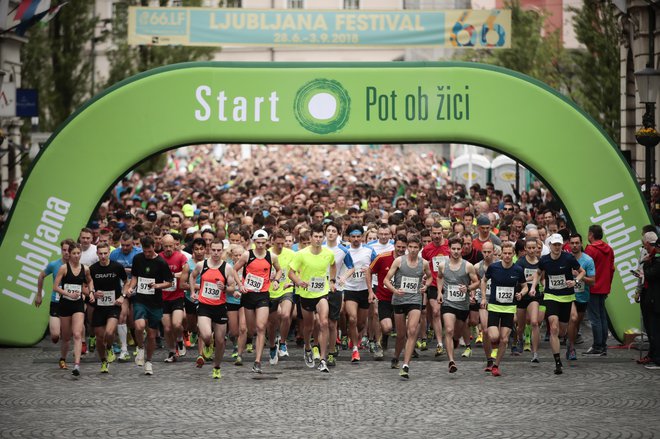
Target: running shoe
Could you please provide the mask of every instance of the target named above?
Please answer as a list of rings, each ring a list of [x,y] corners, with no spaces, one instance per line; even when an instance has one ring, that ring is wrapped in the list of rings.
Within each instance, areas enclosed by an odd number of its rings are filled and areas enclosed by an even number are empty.
[[[198,368],[202,368],[205,363],[204,357],[201,355],[199,355],[196,360],[196,367]]]
[[[126,351],[122,351],[119,355],[119,362],[127,362],[131,360],[131,358],[130,354]]]
[[[204,356],[205,360],[209,361],[213,358],[214,350],[212,346],[204,346],[203,350],[202,351],[202,355]]]
[[[370,340],[368,343],[369,348],[369,352],[371,353],[375,353],[376,348],[375,346],[375,342]]]
[[[242,358],[240,355],[238,355],[235,360],[234,363],[235,366],[241,366],[243,365]]]
[[[177,358],[174,352],[169,352],[168,357],[163,361],[167,363],[172,363],[177,361]]]
[[[318,346],[313,346],[312,348],[312,352],[314,361],[319,361],[321,360],[320,351]]]
[[[399,369],[399,360],[394,358],[392,359],[391,360],[391,369]]]
[[[184,337],[184,345],[187,349],[188,348],[192,347],[191,339],[190,341],[191,336],[190,334],[186,334]]]
[[[68,367],[65,360],[64,359],[60,359],[58,364],[60,369],[67,370],[68,368]]]
[[[252,367],[252,372],[258,374],[262,374],[262,371],[260,362],[254,362],[253,366]]]
[[[577,359],[576,350],[573,348],[567,350],[567,354],[566,356],[567,360],[572,361],[576,361]]]
[[[457,367],[454,361],[450,361],[448,365],[449,373],[453,373],[457,372]]]
[[[286,344],[280,344],[279,347],[278,354],[280,358],[289,357],[288,349]]]
[[[252,343],[247,343],[246,348],[247,353],[253,353],[254,350],[253,345]]]
[[[483,332],[479,331],[478,336],[477,336],[475,341],[475,345],[478,346],[482,345],[483,341]]]
[[[519,340],[517,346],[519,354],[522,354],[524,351],[524,344],[523,340]]]
[[[95,352],[96,344],[96,337],[94,336],[90,336],[89,339],[88,348],[89,346],[89,351],[90,353],[94,353]]]
[[[434,337],[434,330],[432,329],[428,329],[427,334],[427,339],[433,339]]]
[[[182,357],[186,355],[187,351],[185,345],[183,341],[179,341],[178,344],[177,349],[178,347],[178,356]]]
[[[428,350],[428,346],[427,341],[426,339],[422,339],[421,344],[420,350],[423,351],[424,351]]]
[[[492,376],[497,377],[501,376],[501,374],[498,366],[497,365],[493,365],[491,370]]]
[[[234,346],[233,349],[231,356],[231,357],[235,359],[238,355],[238,350],[237,346]]]
[[[644,365],[651,363],[651,359],[648,355],[644,357],[637,360],[637,364]]]
[[[485,367],[484,372],[490,373],[491,371],[492,373],[493,366],[493,362],[488,360],[486,368]]]
[[[153,375],[153,371],[152,362],[148,361],[147,360],[144,364],[144,374],[147,375]]]
[[[461,355],[461,357],[466,358],[470,358],[472,355],[472,351],[471,347],[468,346],[463,352]]]
[[[351,360],[351,362],[355,363],[359,363],[360,361],[360,354],[358,350],[354,350],[352,353]]]
[[[138,350],[135,360],[136,365],[140,366],[144,366],[145,365],[144,354],[144,349],[138,348]]]
[[[276,347],[272,347],[274,348],[270,348],[269,353],[269,364],[272,365],[277,365],[278,363],[278,359],[279,359],[277,351],[278,351]]]
[[[649,370],[660,370],[660,366],[659,364],[651,363],[644,366],[644,367]]]
[[[108,362],[106,361],[102,361],[101,369],[100,372],[103,373],[109,373],[108,366]]]
[[[417,349],[421,349],[421,339],[417,339],[415,346]]]
[[[87,343],[84,341],[82,342],[81,355],[86,355],[88,350]]]
[[[80,376],[80,372],[79,365],[75,365],[73,370],[72,371],[72,375],[76,377],[78,377]]]
[[[459,342],[459,346],[461,347],[465,347],[466,345],[466,344],[463,337],[460,337]]]
[[[130,346],[135,346],[136,344],[136,343],[130,331],[128,331],[127,334],[127,345]]]
[[[112,347],[113,352],[116,354],[122,353],[121,352],[121,348],[119,344],[115,343],[114,343]]]
[[[435,356],[436,357],[443,355],[445,352],[444,346],[442,345],[438,345],[436,349]]]
[[[330,372],[328,368],[325,360],[321,359],[318,368],[319,371],[323,373],[328,373]]]
[[[359,349],[367,349],[371,346],[369,346],[370,342],[367,336],[363,336],[360,342]]]
[[[313,355],[312,350],[305,350],[304,353],[304,360],[307,367],[312,368],[314,367],[314,359]]]
[[[511,355],[517,356],[520,355],[520,351],[518,351],[518,346],[515,344],[513,344],[511,350]]]
[[[212,378],[215,379],[220,379],[221,377],[221,369],[218,367],[214,367],[213,369]]]
[[[327,362],[327,364],[329,367],[333,367],[336,366],[336,362],[335,357],[333,354],[329,354]]]
[[[524,352],[531,352],[531,343],[527,338],[524,342],[523,348]]]
[[[536,353],[533,353],[533,357],[531,361],[531,363],[537,364],[540,363],[539,356],[538,358],[538,353],[534,352]]]
[[[198,334],[193,332],[190,336],[190,347],[192,347],[196,346],[198,341]]]
[[[106,352],[106,359],[108,363],[111,363],[115,361],[116,360],[116,356],[112,349],[108,349]]]
[[[560,364],[556,364],[556,366],[554,372],[555,375],[561,375],[563,372],[561,362]]]
[[[382,348],[379,343],[375,343],[374,352],[374,360],[378,361],[382,361],[384,356],[384,353]]]
[[[405,379],[409,379],[409,367],[408,365],[404,365],[400,370],[399,374],[401,378]]]

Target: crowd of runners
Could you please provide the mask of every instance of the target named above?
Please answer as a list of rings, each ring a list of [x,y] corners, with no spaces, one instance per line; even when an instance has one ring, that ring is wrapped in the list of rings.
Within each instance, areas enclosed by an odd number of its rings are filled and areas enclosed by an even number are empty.
[[[432,153],[407,154],[398,146],[362,147],[253,146],[249,155],[238,147],[198,147],[189,155],[173,152],[163,173],[130,174],[104,197],[90,223],[77,237],[61,242],[62,257],[50,263],[39,276],[41,294],[45,277],[52,276],[54,286],[50,298],[50,338],[61,347],[59,367],[79,376],[81,355],[94,350],[105,374],[113,361],[134,361],[148,376],[154,373],[154,353],[159,345],[167,349],[166,363],[176,363],[181,356],[196,355],[196,368],[212,362],[212,377],[219,380],[227,343],[234,365],[241,366],[248,354],[256,374],[290,356],[288,344],[303,346],[302,362],[328,374],[340,355],[348,355],[354,364],[369,359],[384,362],[407,380],[415,357],[430,354],[447,363],[448,374],[457,372],[461,358],[471,357],[480,346],[486,372],[498,377],[508,354],[528,357],[531,365],[553,364],[555,374],[563,374],[563,361],[577,361],[576,345],[583,343],[579,328],[586,313],[591,323],[594,343],[580,355],[596,357],[606,356],[608,331],[605,304],[614,272],[614,255],[597,224],[584,231],[570,230],[560,204],[538,182],[527,192],[504,194],[491,185],[466,187],[449,181],[446,164]],[[650,257],[655,256],[655,226],[644,229],[643,241]],[[539,345],[548,340],[553,358],[540,358]],[[73,365],[66,361],[73,344]],[[35,305],[48,302],[40,293]]]

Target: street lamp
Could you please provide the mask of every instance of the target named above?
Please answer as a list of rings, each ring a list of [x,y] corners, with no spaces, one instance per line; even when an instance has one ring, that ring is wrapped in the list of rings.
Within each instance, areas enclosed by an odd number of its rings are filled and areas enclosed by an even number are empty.
[[[640,102],[645,104],[645,111],[642,118],[642,122],[643,128],[636,132],[636,139],[639,144],[644,146],[646,154],[645,163],[645,187],[647,195],[650,194],[650,188],[655,182],[655,147],[660,141],[660,135],[655,128],[655,105],[660,87],[660,71],[654,69],[648,64],[643,70],[634,73],[639,95]]]

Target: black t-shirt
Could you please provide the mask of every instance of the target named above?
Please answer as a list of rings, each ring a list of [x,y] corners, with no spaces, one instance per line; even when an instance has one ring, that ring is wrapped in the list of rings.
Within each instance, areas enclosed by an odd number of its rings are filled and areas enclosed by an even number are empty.
[[[104,291],[102,292],[114,291],[114,299],[119,298],[121,294],[122,282],[126,282],[127,276],[125,270],[122,265],[114,261],[110,261],[109,265],[103,267],[100,262],[97,262],[90,267],[91,275],[96,291]],[[110,300],[110,297],[106,298],[97,298],[97,305],[102,306]]]
[[[545,294],[562,295],[570,295],[574,294],[574,288],[567,288],[566,281],[575,279],[571,270],[580,270],[580,264],[572,254],[562,251],[558,260],[553,260],[550,254],[540,257],[538,269],[545,271]]]
[[[153,259],[147,259],[143,252],[134,257],[132,268],[132,276],[137,279],[136,290],[136,294],[133,296],[136,303],[142,303],[148,306],[158,308],[162,308],[162,289],[152,289],[148,288],[149,284],[153,283],[172,282],[174,277],[166,261],[160,255]]]

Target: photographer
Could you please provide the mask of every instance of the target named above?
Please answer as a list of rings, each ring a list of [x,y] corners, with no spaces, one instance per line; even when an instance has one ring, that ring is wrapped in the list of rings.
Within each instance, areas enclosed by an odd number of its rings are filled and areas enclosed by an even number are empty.
[[[643,241],[649,254],[643,261],[644,283],[642,290],[642,301],[643,313],[646,313],[647,332],[650,344],[649,352],[650,362],[645,367],[651,370],[660,370],[660,254],[658,247],[660,243],[657,239],[657,235],[653,232],[649,232],[644,235]]]

